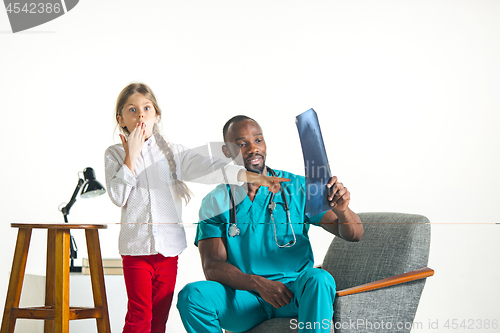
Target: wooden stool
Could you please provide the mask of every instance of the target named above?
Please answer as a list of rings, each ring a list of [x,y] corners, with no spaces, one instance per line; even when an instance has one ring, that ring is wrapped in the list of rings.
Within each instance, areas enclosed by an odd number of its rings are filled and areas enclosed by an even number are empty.
[[[110,325],[105,288],[102,262],[98,232],[98,229],[106,229],[107,225],[95,224],[34,224],[12,223],[11,226],[19,229],[13,261],[11,274],[0,333],[13,333],[17,318],[45,320],[44,333],[54,332],[59,333],[69,333],[69,320],[80,319],[96,318],[98,333],[110,333]],[[30,241],[33,228],[47,229],[47,254],[46,277],[45,306],[24,308],[19,308],[19,305]],[[70,307],[69,302],[70,252],[70,229],[85,229],[94,302],[94,308]]]

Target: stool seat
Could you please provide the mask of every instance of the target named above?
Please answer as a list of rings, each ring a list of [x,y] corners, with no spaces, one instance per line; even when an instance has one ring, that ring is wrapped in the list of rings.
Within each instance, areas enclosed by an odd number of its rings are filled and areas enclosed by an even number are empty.
[[[101,253],[98,233],[98,229],[106,229],[107,225],[99,224],[42,224],[12,223],[11,227],[18,228],[18,234],[5,306],[0,333],[13,333],[17,318],[45,320],[44,333],[69,333],[69,320],[96,318],[98,333],[110,333],[110,326],[105,287]],[[19,308],[20,297],[23,284],[32,229],[47,229],[47,256],[45,302],[45,306]],[[94,301],[94,307],[69,307],[70,231],[71,229],[84,229],[87,243],[91,281]]]
[[[37,224],[29,223],[11,223],[11,227],[16,228],[20,228],[43,229],[106,229],[108,225],[104,224],[80,224],[58,223],[49,223],[41,224],[35,223]]]

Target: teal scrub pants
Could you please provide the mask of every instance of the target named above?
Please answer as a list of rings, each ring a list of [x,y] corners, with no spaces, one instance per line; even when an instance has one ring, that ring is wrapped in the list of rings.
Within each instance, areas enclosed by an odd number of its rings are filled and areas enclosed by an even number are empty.
[[[233,289],[213,281],[201,281],[188,284],[179,292],[177,307],[179,311],[185,328],[188,333],[222,333],[222,328],[234,332],[244,332],[268,319],[284,317],[298,317],[298,320],[291,322],[290,327],[301,332],[330,332],[333,315],[333,304],[336,288],[334,279],[328,272],[317,268],[310,268],[301,272],[295,281],[286,285],[294,294],[292,301],[285,306],[277,309],[262,299],[257,293]]]

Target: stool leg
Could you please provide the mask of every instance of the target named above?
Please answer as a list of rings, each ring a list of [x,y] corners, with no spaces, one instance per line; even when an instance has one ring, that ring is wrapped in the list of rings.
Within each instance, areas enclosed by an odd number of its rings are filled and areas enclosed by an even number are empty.
[[[32,230],[31,228],[19,228],[14,256],[12,265],[12,269],[9,284],[0,333],[13,333],[15,328],[16,318],[12,318],[11,313],[13,308],[19,307],[20,297],[24,279],[27,258]]]
[[[87,249],[89,257],[89,263],[94,302],[94,307],[102,309],[102,318],[96,318],[97,323],[98,333],[110,333],[110,325],[105,286],[103,269],[99,238],[97,229],[87,229],[85,230],[87,245]]]
[[[69,278],[70,256],[70,236],[69,229],[60,230],[60,229],[55,231],[55,260],[56,258],[55,267],[55,333],[69,333]]]
[[[55,231],[52,229],[48,229],[47,242],[47,251],[46,274],[46,281],[45,302],[45,306],[53,308],[55,307],[55,267],[56,257],[55,259],[56,251],[56,240]],[[45,320],[44,325],[44,333],[54,333],[54,320]]]

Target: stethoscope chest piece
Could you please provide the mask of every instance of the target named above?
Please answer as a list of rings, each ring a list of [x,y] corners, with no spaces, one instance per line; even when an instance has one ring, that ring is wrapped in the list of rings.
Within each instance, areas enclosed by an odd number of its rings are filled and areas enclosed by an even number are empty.
[[[240,230],[237,226],[236,224],[232,224],[230,227],[228,232],[229,236],[234,237],[240,234]]]

